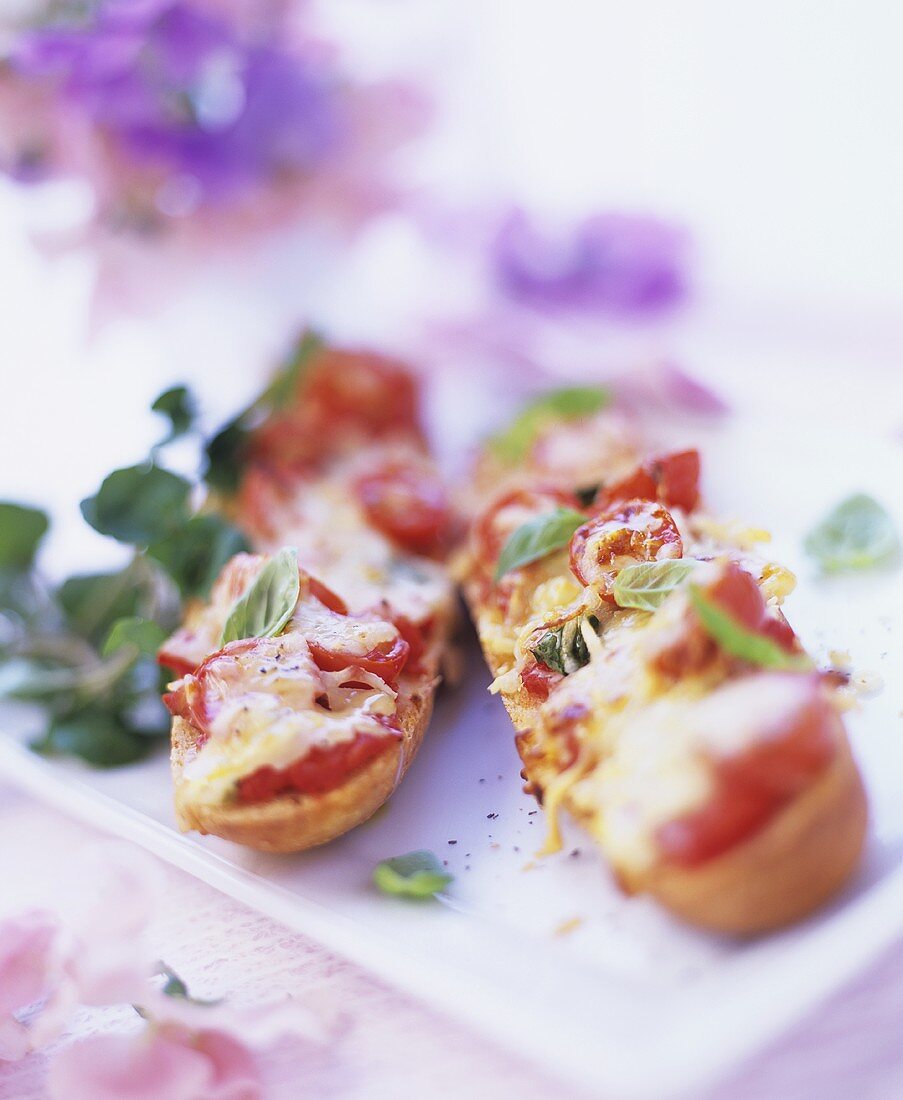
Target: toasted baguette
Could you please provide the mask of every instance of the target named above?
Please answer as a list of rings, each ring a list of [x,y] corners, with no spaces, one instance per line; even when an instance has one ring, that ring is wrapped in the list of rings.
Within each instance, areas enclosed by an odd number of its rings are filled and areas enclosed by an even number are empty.
[[[680,919],[708,931],[745,937],[770,931],[804,918],[836,894],[853,874],[860,860],[868,824],[868,800],[842,724],[837,723],[838,752],[833,763],[812,787],[778,814],[765,828],[724,855],[697,868],[659,867],[650,874],[629,881],[621,877],[618,883],[629,893],[649,893]],[[542,793],[543,778],[530,761],[530,731],[537,708],[533,697],[523,689],[502,697],[518,736],[517,745],[525,765],[522,775],[531,791]],[[465,597],[475,621],[479,622],[480,604],[477,585],[466,585]],[[495,677],[503,670],[503,662],[484,646],[484,659]],[[593,824],[564,798],[563,805],[591,833]]]
[[[402,739],[352,775],[340,786],[322,794],[285,794],[265,802],[246,805],[204,803],[191,798],[182,779],[183,767],[193,752],[199,731],[181,717],[173,720],[171,762],[175,788],[175,805],[177,821],[181,830],[212,834],[260,851],[287,853],[301,851],[326,843],[369,819],[389,798],[409,767],[420,746],[432,712],[437,680],[410,697],[410,702],[400,717]]]

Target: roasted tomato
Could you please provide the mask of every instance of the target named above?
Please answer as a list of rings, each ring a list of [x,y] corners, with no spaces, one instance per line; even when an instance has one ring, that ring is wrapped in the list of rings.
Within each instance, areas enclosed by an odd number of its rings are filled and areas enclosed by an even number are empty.
[[[404,365],[394,360],[372,353],[326,349],[317,355],[303,379],[302,398],[314,421],[325,426],[350,425],[376,437],[392,430],[409,430],[419,434],[417,389],[415,380]]]
[[[687,867],[697,866],[724,853],[756,834],[788,803],[806,790],[834,759],[839,737],[839,719],[818,685],[818,676],[794,677],[800,684],[799,700],[772,729],[763,729],[752,745],[738,754],[717,759],[714,763],[715,789],[711,798],[700,808],[659,828],[657,841],[665,861]]]
[[[521,679],[525,689],[531,694],[540,699],[547,699],[552,690],[562,681],[564,677],[544,664],[533,659],[526,664],[521,672]]]
[[[607,598],[614,599],[608,594],[615,574],[626,565],[638,562],[680,558],[683,552],[682,540],[673,518],[664,507],[644,500],[634,500],[622,503],[599,514],[576,530],[570,542],[570,566],[573,573],[584,585],[591,585]]]
[[[600,487],[593,505],[600,509],[608,509],[618,502],[633,499],[658,501],[669,507],[677,507],[690,512],[697,506],[699,496],[700,457],[697,450],[687,450],[650,459],[620,481]]]
[[[447,495],[441,482],[434,472],[426,467],[399,460],[385,465],[358,478],[355,484],[355,490],[369,522],[401,548],[416,554],[436,557],[447,547],[451,528],[450,510]]]
[[[407,664],[410,652],[409,644],[399,635],[390,641],[382,643],[363,653],[358,653],[351,649],[343,649],[325,646],[315,638],[308,638],[308,643],[312,657],[318,668],[324,671],[336,672],[353,666],[374,674],[390,685],[395,685],[401,672]]]
[[[558,507],[566,507],[581,511],[581,505],[574,494],[551,486],[542,486],[532,489],[520,489],[509,492],[490,504],[473,526],[473,551],[477,559],[488,569],[494,567],[505,544],[512,533],[525,523]]]
[[[384,752],[400,739],[400,730],[386,722],[386,733],[357,732],[352,740],[331,745],[313,747],[303,758],[284,768],[264,766],[238,782],[237,796],[239,803],[246,804],[263,802],[284,794],[323,794],[338,787],[351,776]]]

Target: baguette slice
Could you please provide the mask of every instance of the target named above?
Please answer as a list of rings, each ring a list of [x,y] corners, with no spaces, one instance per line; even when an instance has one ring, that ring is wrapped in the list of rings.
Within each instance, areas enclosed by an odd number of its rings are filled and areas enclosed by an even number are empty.
[[[409,707],[399,720],[404,736],[397,744],[355,773],[343,784],[323,794],[283,794],[265,802],[248,805],[211,804],[193,799],[182,779],[185,761],[194,757],[199,731],[184,719],[175,717],[172,730],[172,769],[175,786],[175,805],[177,821],[181,830],[214,835],[256,850],[283,853],[305,850],[333,840],[368,820],[387,801],[403,778],[420,747],[432,713],[433,691],[429,690],[423,695],[411,695]]]
[[[304,339],[289,364],[250,411],[238,482],[232,492],[217,496],[214,503],[242,527],[258,554],[239,554],[226,565],[206,602],[189,606],[183,626],[161,647],[160,663],[181,675],[165,698],[172,712],[172,767],[179,827],[215,835],[261,851],[291,852],[325,843],[368,819],[390,797],[417,753],[428,724],[454,617],[454,590],[442,562],[451,518],[418,421],[416,382],[402,365],[372,354],[331,350]],[[224,625],[236,603],[251,591],[258,576],[282,546],[295,549],[301,577],[299,597],[283,634],[270,641],[286,646],[277,654],[265,639],[221,646]],[[359,739],[365,739],[367,752],[354,755]]]
[[[456,566],[488,665],[515,728],[528,791],[536,795],[549,814],[550,850],[556,850],[557,812],[565,809],[600,845],[620,886],[628,893],[648,893],[678,917],[703,929],[739,936],[769,931],[804,917],[839,892],[857,867],[868,827],[867,799],[840,715],[844,701],[834,678],[806,670],[804,651],[777,606],[794,584],[791,574],[752,555],[746,534],[712,520],[699,507],[692,451],[645,461],[634,425],[608,411],[584,417],[544,419],[527,456],[517,464],[503,462],[491,448],[480,458],[473,481],[471,537]],[[767,670],[724,650],[704,630],[684,587],[671,593],[655,611],[620,608],[610,594],[614,576],[633,560],[666,560],[683,555],[707,559],[696,576],[701,590],[750,632],[774,641],[786,658],[783,667]],[[594,527],[576,532],[569,545],[496,577],[495,566],[511,531],[557,506],[582,510]],[[619,554],[607,559],[592,539],[608,516],[626,516],[648,541],[618,544]],[[548,630],[559,629],[557,650],[541,644]],[[593,504],[574,493],[598,485]],[[561,633],[561,624],[583,621],[579,632]],[[661,509],[681,539],[672,542]],[[533,649],[558,664],[552,669]]]

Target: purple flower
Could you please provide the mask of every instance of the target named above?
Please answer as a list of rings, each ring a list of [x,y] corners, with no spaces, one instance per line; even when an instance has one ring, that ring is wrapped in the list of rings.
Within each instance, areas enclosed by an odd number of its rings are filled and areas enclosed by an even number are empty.
[[[578,311],[630,316],[657,312],[677,303],[686,293],[685,236],[673,226],[651,218],[617,213],[597,214],[566,232],[551,236],[540,231],[523,210],[515,209],[504,221],[492,245],[493,274],[504,293],[523,304],[537,308],[558,311]]]
[[[313,170],[337,148],[342,128],[333,79],[316,60],[286,54],[278,46],[257,41],[243,42],[229,23],[182,0],[105,0],[87,22],[54,23],[37,28],[22,40],[12,62],[21,77],[50,83],[70,106],[82,110],[131,163],[158,170],[163,178],[177,179],[195,193],[195,202],[230,199],[275,176]]]

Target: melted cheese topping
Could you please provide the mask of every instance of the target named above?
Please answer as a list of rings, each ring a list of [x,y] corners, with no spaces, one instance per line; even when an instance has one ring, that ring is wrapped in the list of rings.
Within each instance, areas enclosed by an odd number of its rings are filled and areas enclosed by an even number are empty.
[[[259,639],[252,648],[234,657],[224,655],[213,662],[200,688],[214,713],[208,724],[209,737],[184,764],[183,779],[193,799],[217,805],[231,795],[237,781],[266,765],[281,769],[304,757],[315,746],[332,745],[353,739],[360,732],[386,733],[376,718],[395,714],[397,694],[379,678],[353,666],[338,673],[323,673],[317,668],[300,636],[290,634],[273,639]],[[366,686],[351,688],[341,686],[349,681]],[[328,698],[329,710],[317,700]]]

